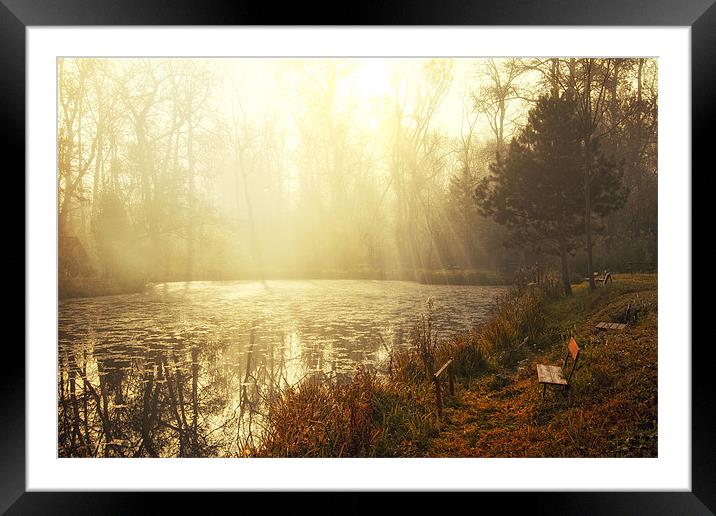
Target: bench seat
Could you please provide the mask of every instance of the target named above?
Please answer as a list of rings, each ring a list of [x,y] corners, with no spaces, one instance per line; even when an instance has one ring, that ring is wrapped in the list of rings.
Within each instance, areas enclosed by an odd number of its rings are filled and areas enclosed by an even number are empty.
[[[596,324],[595,329],[600,330],[616,330],[621,331],[625,330],[627,325],[623,323],[614,323],[604,322],[600,322]]]
[[[539,384],[543,386],[542,393],[543,398],[545,397],[547,385],[557,385],[569,389],[571,379],[576,368],[580,350],[574,337],[571,337],[568,344],[568,350],[562,366],[541,364],[536,364]],[[566,380],[563,372],[571,355],[572,359],[572,367]]]
[[[541,383],[557,385],[567,385],[568,381],[564,379],[562,369],[560,366],[537,364],[538,381]]]

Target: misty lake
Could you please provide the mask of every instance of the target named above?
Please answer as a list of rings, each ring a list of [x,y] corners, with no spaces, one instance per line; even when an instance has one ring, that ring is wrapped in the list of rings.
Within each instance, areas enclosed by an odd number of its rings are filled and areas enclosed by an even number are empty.
[[[267,388],[294,383],[308,375],[316,374],[340,381],[349,378],[359,364],[380,371],[389,347],[408,345],[411,330],[419,316],[426,313],[427,299],[433,299],[432,325],[442,338],[471,329],[485,319],[507,287],[425,285],[411,282],[351,280],[272,280],[264,282],[187,282],[149,285],[143,293],[59,301],[59,336],[58,407],[60,456],[86,455],[113,456],[177,455],[180,446],[185,453],[192,439],[195,447],[204,446],[203,454],[222,456],[237,455],[235,443],[247,418],[242,402],[253,397],[258,405]],[[194,432],[185,442],[171,436]]]

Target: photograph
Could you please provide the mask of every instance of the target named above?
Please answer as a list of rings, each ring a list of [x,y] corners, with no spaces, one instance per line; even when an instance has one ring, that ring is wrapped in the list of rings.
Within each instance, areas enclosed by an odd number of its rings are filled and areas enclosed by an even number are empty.
[[[658,458],[658,179],[659,57],[246,57],[76,56],[56,57],[57,376],[56,381],[57,457],[62,458]]]

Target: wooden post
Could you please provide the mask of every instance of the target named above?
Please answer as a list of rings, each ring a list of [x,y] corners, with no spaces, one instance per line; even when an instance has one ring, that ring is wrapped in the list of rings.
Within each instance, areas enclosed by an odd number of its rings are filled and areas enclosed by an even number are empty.
[[[435,377],[434,378],[435,389],[436,397],[436,401],[438,416],[442,420],[442,400],[440,384],[439,378]]]
[[[440,377],[443,372],[447,369],[448,370],[449,384],[449,391],[451,395],[454,395],[454,383],[451,366],[452,360],[450,359],[433,375],[433,379],[435,386],[436,398],[436,402],[438,411],[438,415],[441,419],[442,415],[442,396],[440,384]]]

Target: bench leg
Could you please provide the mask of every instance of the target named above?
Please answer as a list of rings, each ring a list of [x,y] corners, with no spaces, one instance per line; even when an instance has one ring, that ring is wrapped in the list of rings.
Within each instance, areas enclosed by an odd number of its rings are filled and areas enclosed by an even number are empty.
[[[547,383],[543,384],[543,391],[542,396],[544,400],[546,392],[546,387]]]

